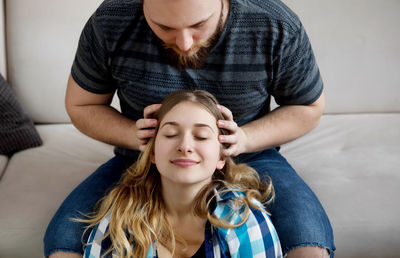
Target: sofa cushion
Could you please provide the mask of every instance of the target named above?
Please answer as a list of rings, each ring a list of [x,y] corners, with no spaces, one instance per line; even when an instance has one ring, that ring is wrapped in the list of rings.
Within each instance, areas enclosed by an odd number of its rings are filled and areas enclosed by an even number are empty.
[[[2,75],[0,73],[0,154],[10,154],[28,148],[39,146],[42,144],[41,138],[36,130],[32,121],[25,113],[17,100],[10,87],[6,82]]]
[[[400,173],[397,173],[400,166],[400,114],[372,114],[370,115],[325,115],[322,119],[319,127],[304,137],[283,146],[281,152],[316,193],[330,217],[335,235],[337,249],[335,257],[396,257],[400,251],[400,221],[398,217],[400,207],[395,203],[400,193]],[[43,125],[37,127],[46,144],[38,148],[25,150],[14,155],[7,166],[7,170],[0,183],[0,240],[1,257],[42,257],[42,238],[48,223],[56,210],[70,191],[100,165],[112,156],[112,147],[93,140],[83,135],[70,125]],[[24,243],[24,248],[19,248],[20,243]]]
[[[326,210],[333,226],[337,251],[335,257],[399,257],[400,251],[400,221],[399,217],[400,207],[398,200],[400,193],[400,170],[400,114],[359,114],[357,115],[325,115],[316,129],[309,134],[289,144],[283,146],[281,151],[297,171],[315,192]]]
[[[61,203],[74,188],[100,165],[113,156],[113,148],[83,135],[71,125],[60,124],[58,125],[41,125],[37,128],[43,139],[44,145],[40,147],[19,152],[13,155],[10,159],[0,184],[0,257],[43,257],[43,248],[42,239],[46,228],[53,215]]]

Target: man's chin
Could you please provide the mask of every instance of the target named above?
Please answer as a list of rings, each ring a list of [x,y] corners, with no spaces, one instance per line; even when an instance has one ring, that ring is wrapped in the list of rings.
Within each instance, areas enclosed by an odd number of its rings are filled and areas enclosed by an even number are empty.
[[[170,48],[170,49],[165,50],[166,58],[167,62],[171,65],[181,70],[186,69],[184,68],[198,69],[204,66],[207,59],[208,53],[201,53],[203,52],[201,48],[199,48],[196,50],[192,50],[188,52],[177,51],[174,49]]]
[[[196,54],[199,50],[201,48],[191,49],[190,50],[185,52],[178,49],[174,49],[176,48],[173,49],[175,53],[176,53],[178,57],[179,56],[186,58],[190,58],[196,55]]]

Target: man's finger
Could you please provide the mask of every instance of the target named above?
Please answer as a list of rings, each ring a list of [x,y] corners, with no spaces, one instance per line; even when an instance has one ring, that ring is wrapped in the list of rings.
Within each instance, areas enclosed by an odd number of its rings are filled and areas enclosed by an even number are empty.
[[[147,145],[140,145],[139,148],[139,150],[143,152],[144,150],[145,152],[146,146]]]
[[[218,127],[222,129],[226,129],[227,130],[234,133],[235,132],[236,132],[238,127],[236,122],[232,121],[224,120],[218,120]]]
[[[149,129],[147,130],[141,130],[137,131],[137,138],[141,140],[147,139],[153,137],[155,133],[155,129]]]
[[[237,136],[235,135],[219,135],[218,138],[221,144],[222,143],[230,144],[231,146],[237,143]]]
[[[146,140],[140,140],[139,143],[139,149],[140,151],[144,151],[145,150],[148,143],[149,142],[147,138]]]
[[[136,125],[137,129],[142,130],[142,129],[151,128],[155,128],[157,125],[158,121],[155,119],[139,119],[138,121],[137,119]]]
[[[217,105],[218,109],[219,109],[226,120],[228,120],[232,121],[233,119],[233,115],[231,111],[229,109],[222,105]]]
[[[234,156],[236,156],[236,149],[235,147],[231,145],[229,148],[223,150],[223,155],[227,157]]]
[[[148,141],[148,139],[146,140],[140,140],[139,143],[140,146],[144,146],[147,145]]]
[[[150,105],[144,108],[143,112],[144,116],[144,118],[151,118],[152,115],[160,109],[161,105],[162,104],[153,104],[151,105]]]

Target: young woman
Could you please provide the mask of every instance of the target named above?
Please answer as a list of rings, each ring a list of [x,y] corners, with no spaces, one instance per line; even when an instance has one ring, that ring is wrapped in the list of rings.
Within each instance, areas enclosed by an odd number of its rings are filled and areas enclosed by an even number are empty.
[[[271,181],[261,182],[256,171],[246,165],[236,165],[231,158],[222,156],[223,147],[218,140],[218,134],[228,134],[217,127],[217,120],[224,119],[218,108],[216,99],[209,93],[199,90],[190,91],[185,90],[172,93],[165,99],[156,115],[159,122],[155,136],[150,141],[136,163],[126,170],[119,185],[103,198],[95,215],[89,219],[80,221],[89,222],[92,230],[85,251],[84,257],[105,257],[114,255],[120,257],[282,257],[281,249],[277,234],[263,205],[272,200],[274,194]]]

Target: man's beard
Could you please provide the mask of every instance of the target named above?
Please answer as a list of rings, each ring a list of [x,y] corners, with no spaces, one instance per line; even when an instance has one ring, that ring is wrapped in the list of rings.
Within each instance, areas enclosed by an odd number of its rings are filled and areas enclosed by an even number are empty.
[[[163,56],[169,64],[175,67],[180,70],[182,70],[185,68],[197,69],[202,68],[205,64],[213,46],[215,45],[219,38],[222,32],[223,28],[223,6],[222,6],[219,20],[216,29],[210,38],[205,41],[193,44],[189,51],[188,50],[189,54],[182,54],[178,52],[179,48],[174,44],[168,44],[163,42],[162,44],[164,48],[162,51]],[[191,54],[190,51],[198,49],[195,53]]]

